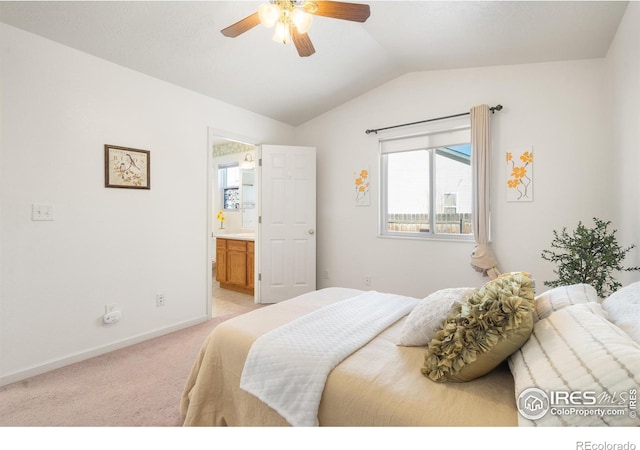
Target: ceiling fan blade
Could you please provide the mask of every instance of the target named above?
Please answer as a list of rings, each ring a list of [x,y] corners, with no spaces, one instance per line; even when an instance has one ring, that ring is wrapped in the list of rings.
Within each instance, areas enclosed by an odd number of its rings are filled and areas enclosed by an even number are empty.
[[[247,17],[220,31],[222,34],[228,37],[236,37],[254,27],[260,23],[260,20],[257,12]]]
[[[360,4],[335,1],[313,1],[317,6],[317,10],[312,13],[316,15],[339,19],[360,22],[364,22],[370,17],[370,6],[365,4]]]
[[[304,57],[310,56],[315,53],[315,49],[307,33],[302,34],[298,32],[295,26],[291,27],[292,33],[292,38],[299,55],[299,56]]]

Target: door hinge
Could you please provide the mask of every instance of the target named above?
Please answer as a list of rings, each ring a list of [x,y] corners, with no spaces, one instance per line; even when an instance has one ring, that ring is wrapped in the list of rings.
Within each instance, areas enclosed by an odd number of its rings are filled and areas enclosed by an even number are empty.
[[[262,224],[262,218],[260,215],[258,218],[258,223],[261,224]]]
[[[262,276],[260,272],[258,275],[258,281],[261,281],[262,280]]]
[[[258,163],[258,164],[261,168],[262,164],[262,158],[259,158]]]

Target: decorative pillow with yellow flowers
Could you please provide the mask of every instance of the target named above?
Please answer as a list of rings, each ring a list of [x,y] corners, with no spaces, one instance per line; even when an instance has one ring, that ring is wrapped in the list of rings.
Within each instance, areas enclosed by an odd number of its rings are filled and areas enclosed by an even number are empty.
[[[442,382],[448,381],[461,382],[469,381],[487,374],[523,345],[531,335],[533,327],[534,291],[534,283],[529,274],[524,272],[518,272],[503,275],[487,283],[472,294],[466,302],[454,306],[440,329],[428,345],[422,373],[433,381]]]

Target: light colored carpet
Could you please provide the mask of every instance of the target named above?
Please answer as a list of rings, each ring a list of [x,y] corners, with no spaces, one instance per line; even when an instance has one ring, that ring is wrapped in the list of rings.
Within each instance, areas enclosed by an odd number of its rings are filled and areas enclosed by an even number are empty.
[[[212,319],[201,324],[24,380],[0,388],[0,426],[20,427],[27,426],[83,426],[98,427],[181,426],[179,404],[182,391],[194,360],[203,341],[214,327],[225,320],[241,314],[237,312]]]

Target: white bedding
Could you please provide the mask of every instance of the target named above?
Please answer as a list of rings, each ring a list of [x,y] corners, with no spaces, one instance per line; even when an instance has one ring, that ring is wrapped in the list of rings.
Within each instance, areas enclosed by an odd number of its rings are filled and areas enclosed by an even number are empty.
[[[348,299],[326,306],[279,327],[259,337],[251,347],[242,373],[240,387],[258,398],[275,410],[293,426],[318,426],[318,410],[327,377],[333,368],[351,354],[366,344],[384,330],[411,312],[420,300],[410,297],[369,291]]]

